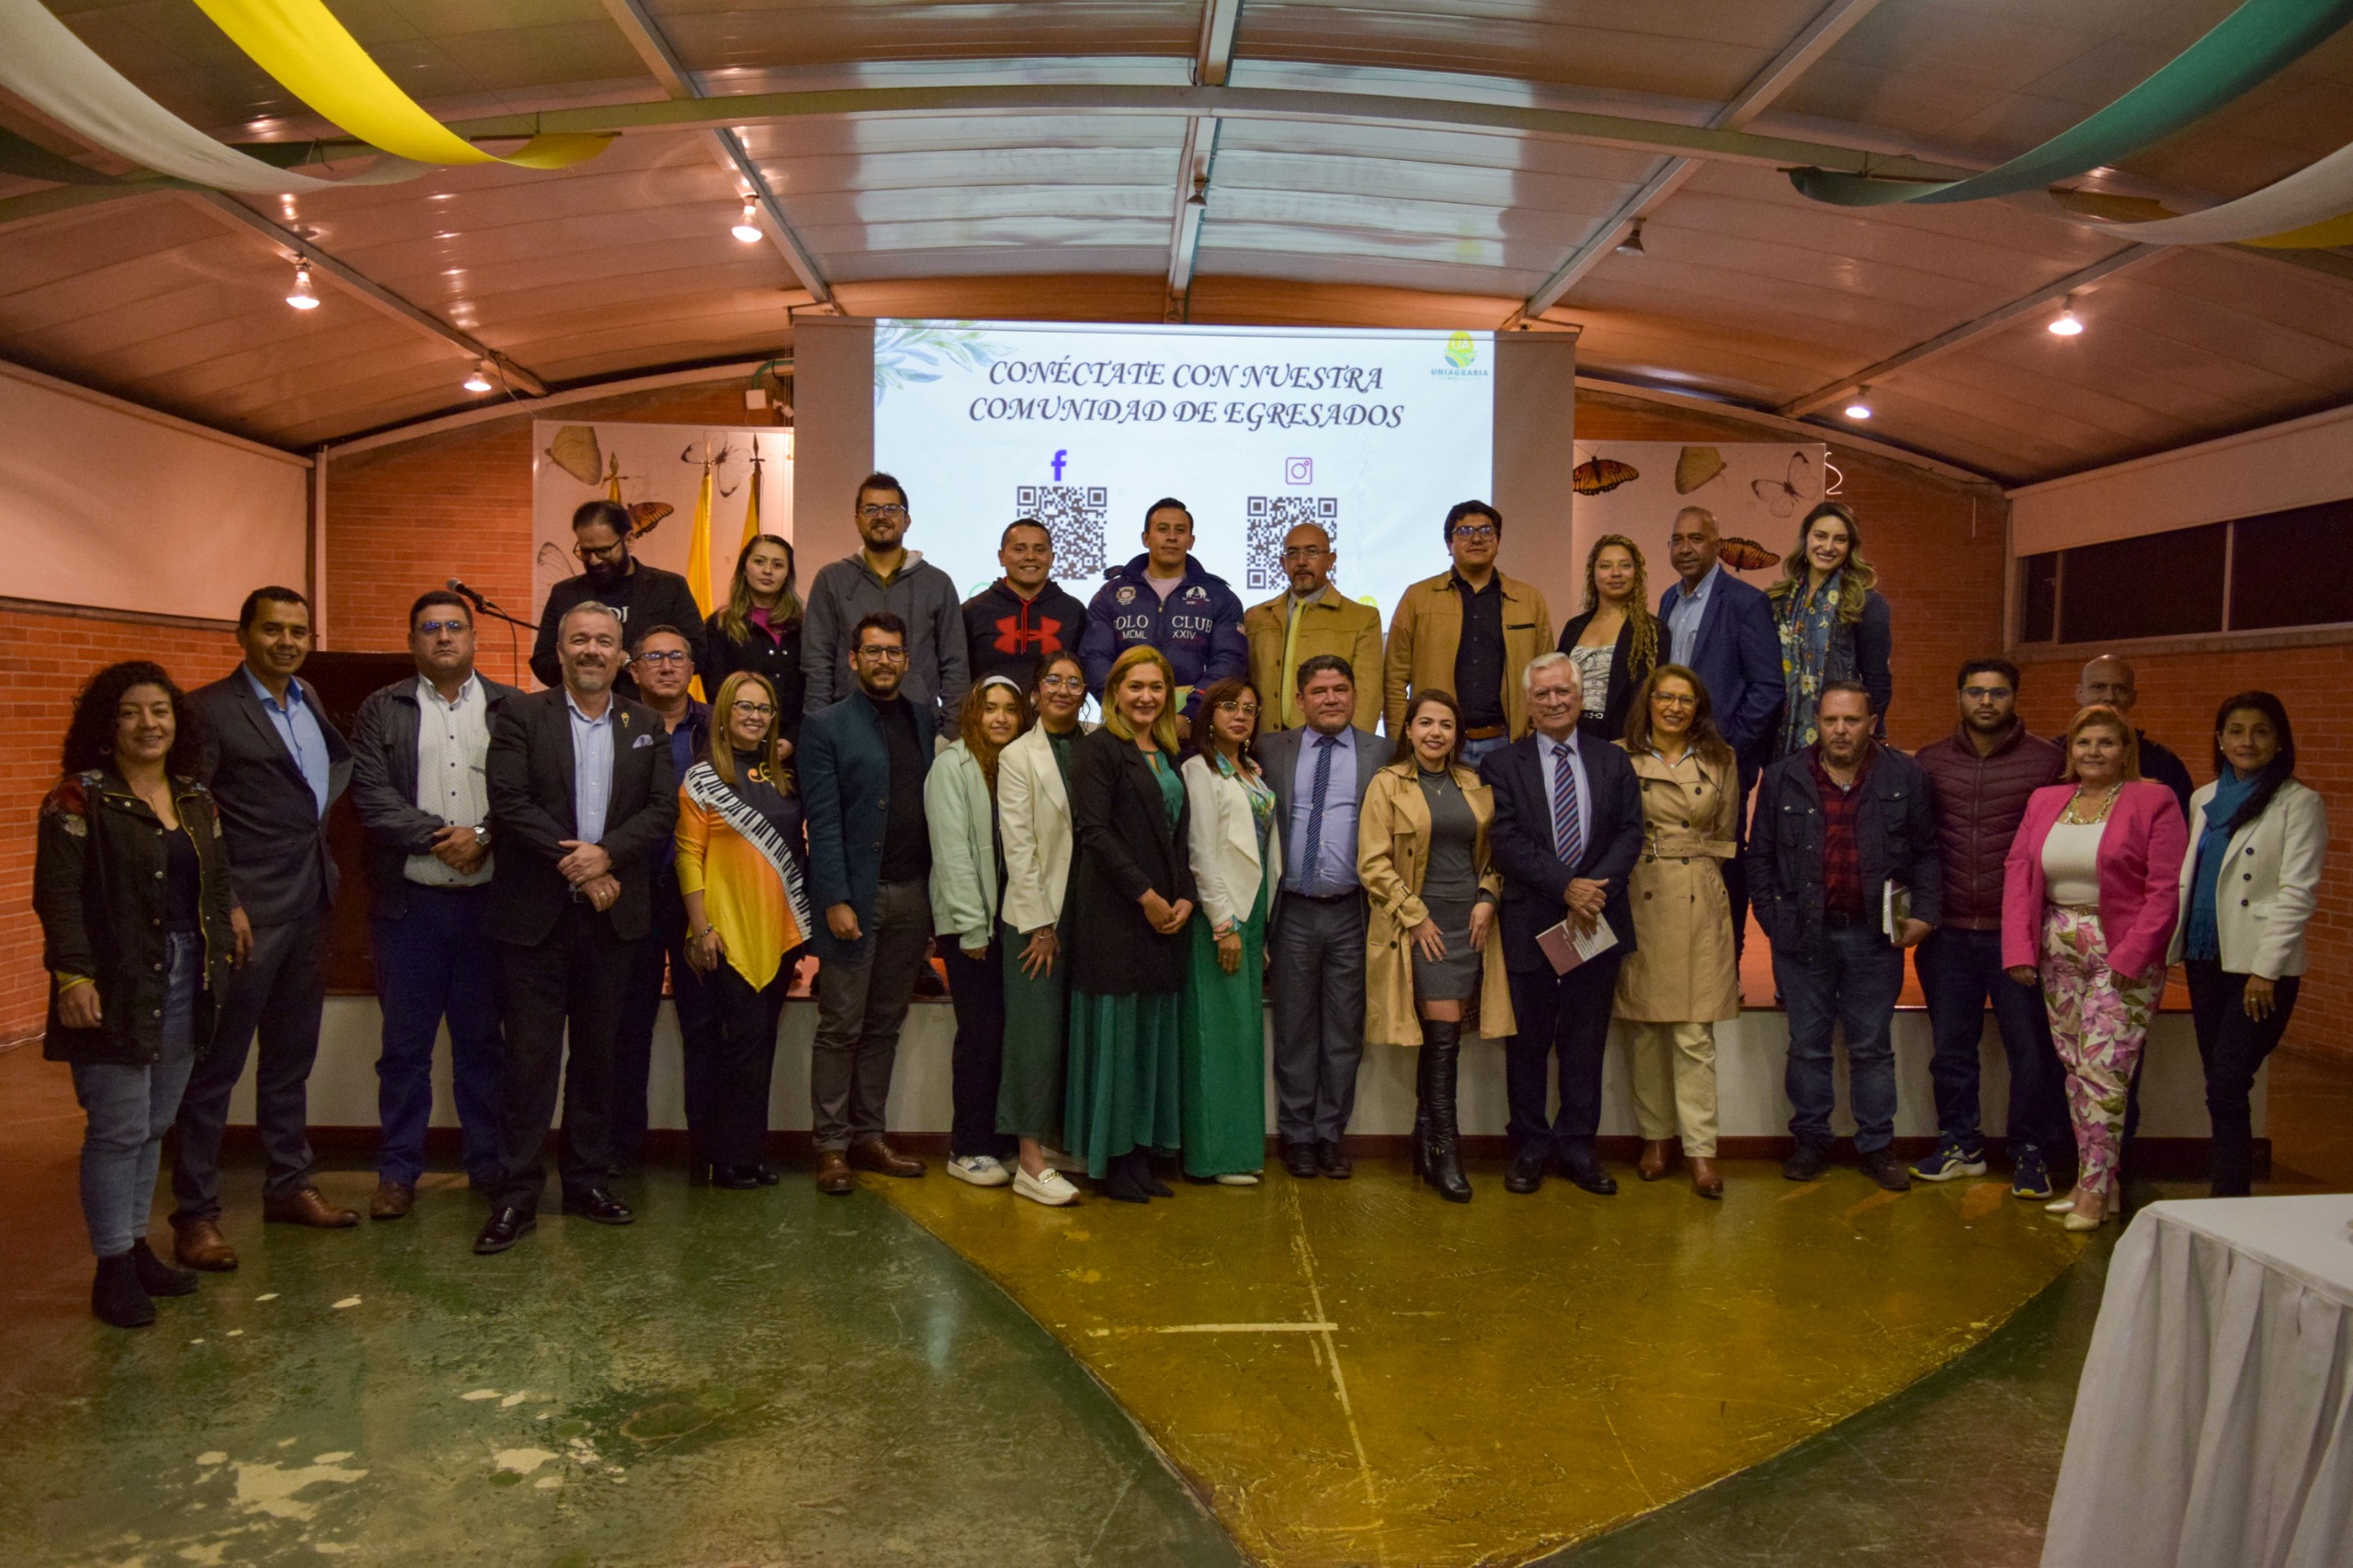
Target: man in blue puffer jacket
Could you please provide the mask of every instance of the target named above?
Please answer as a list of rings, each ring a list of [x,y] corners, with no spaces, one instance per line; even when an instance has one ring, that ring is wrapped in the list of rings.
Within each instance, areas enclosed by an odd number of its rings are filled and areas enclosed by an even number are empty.
[[[1248,643],[1242,627],[1244,607],[1226,581],[1207,572],[1188,553],[1195,538],[1193,518],[1181,501],[1164,497],[1149,508],[1142,536],[1146,551],[1110,572],[1091,602],[1080,653],[1090,688],[1099,699],[1111,666],[1123,649],[1137,643],[1152,643],[1169,660],[1179,686],[1180,714],[1188,722],[1196,717],[1196,692],[1220,680],[1248,676]]]

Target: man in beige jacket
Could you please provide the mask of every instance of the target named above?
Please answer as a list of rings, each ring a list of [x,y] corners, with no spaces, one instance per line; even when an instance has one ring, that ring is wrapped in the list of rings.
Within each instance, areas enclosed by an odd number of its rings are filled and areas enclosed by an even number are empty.
[[[1449,572],[1412,585],[1402,596],[1389,629],[1382,707],[1387,733],[1397,735],[1413,695],[1432,687],[1451,692],[1461,707],[1464,743],[1461,760],[1474,769],[1483,756],[1505,746],[1529,728],[1521,675],[1536,655],[1552,650],[1553,630],[1545,598],[1533,585],[1504,575],[1495,566],[1503,527],[1499,512],[1483,501],[1459,502],[1447,515],[1443,533],[1455,564]]]
[[[1350,600],[1330,580],[1337,558],[1327,530],[1313,523],[1297,526],[1284,537],[1281,565],[1290,581],[1290,592],[1247,610],[1242,625],[1249,645],[1251,676],[1262,705],[1261,730],[1269,733],[1303,724],[1296,673],[1309,659],[1327,653],[1343,659],[1363,678],[1356,689],[1352,722],[1358,728],[1371,732],[1381,715],[1381,692],[1370,676],[1381,665],[1382,641],[1377,608]]]

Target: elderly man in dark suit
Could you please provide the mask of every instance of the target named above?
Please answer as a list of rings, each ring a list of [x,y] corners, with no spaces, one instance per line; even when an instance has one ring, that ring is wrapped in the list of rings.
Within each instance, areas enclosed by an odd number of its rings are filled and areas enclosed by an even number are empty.
[[[677,810],[676,776],[664,723],[653,709],[617,695],[613,685],[622,662],[622,623],[612,609],[590,599],[574,606],[560,618],[557,634],[563,685],[505,702],[494,719],[487,759],[489,805],[498,848],[483,931],[500,944],[506,1059],[500,1123],[500,1181],[474,1251],[503,1252],[534,1227],[544,1181],[542,1155],[563,1083],[563,1132],[559,1162],[564,1212],[604,1224],[630,1224],[635,1214],[608,1187],[612,1055],[636,948],[651,927],[648,851],[672,835]]]
[[[1506,1045],[1506,1083],[1514,1157],[1505,1186],[1515,1194],[1535,1192],[1554,1158],[1575,1186],[1601,1196],[1618,1189],[1596,1154],[1604,1058],[1619,968],[1635,943],[1626,889],[1643,841],[1639,782],[1623,750],[1578,734],[1583,687],[1574,660],[1554,652],[1532,659],[1523,676],[1532,733],[1482,763],[1481,777],[1495,796],[1490,839],[1494,861],[1503,871],[1502,938],[1518,1032]],[[1559,973],[1538,942],[1539,934],[1564,921],[1576,932],[1595,932],[1605,923],[1615,944]],[[1558,1117],[1548,1118],[1550,1063],[1560,1059]]]
[[[192,694],[208,730],[204,768],[220,811],[238,906],[232,916],[247,956],[222,1007],[212,1049],[200,1056],[180,1106],[174,1170],[176,1252],[187,1267],[213,1271],[234,1269],[239,1260],[220,1229],[219,1156],[231,1096],[257,1034],[256,1119],[267,1159],[265,1221],[337,1229],[357,1223],[357,1212],[328,1202],[313,1184],[314,1163],[307,1137],[307,1083],[317,1051],[324,1002],[325,916],[338,884],[325,834],[327,809],[351,779],[351,754],[299,672],[311,648],[308,599],[290,587],[256,588],[241,606],[237,634],[244,657],[238,670]]]
[[[884,1116],[898,1040],[919,971],[928,960],[932,919],[928,883],[931,857],[923,786],[935,750],[932,707],[900,695],[907,646],[906,624],[892,611],[865,614],[852,631],[848,662],[857,689],[804,720],[798,762],[809,839],[811,903],[824,914],[811,944],[821,960],[817,982],[819,1017],[813,1043],[811,1089],[819,1190],[837,1196],[851,1190],[853,1167],[908,1178],[924,1175],[923,1162],[896,1153],[885,1137]]]
[[[1663,631],[1661,660],[1692,668],[1706,687],[1718,727],[1738,759],[1739,806],[1735,813],[1736,837],[1745,845],[1748,799],[1768,755],[1785,698],[1779,635],[1765,593],[1728,573],[1720,560],[1718,522],[1707,509],[1691,506],[1677,513],[1669,540],[1669,559],[1680,580],[1664,593],[1658,611]],[[1735,858],[1723,865],[1736,954],[1745,944],[1749,898],[1745,861]]]
[[[1353,724],[1357,700],[1356,673],[1346,658],[1322,653],[1301,662],[1292,702],[1304,726],[1273,731],[1255,743],[1260,766],[1275,790],[1285,861],[1269,937],[1267,990],[1273,1007],[1277,1119],[1286,1169],[1293,1176],[1346,1179],[1353,1170],[1341,1142],[1351,1113],[1365,1040],[1367,900],[1357,874],[1358,812],[1376,771],[1392,759],[1392,743]],[[1261,703],[1275,707],[1275,693],[1260,693]]]

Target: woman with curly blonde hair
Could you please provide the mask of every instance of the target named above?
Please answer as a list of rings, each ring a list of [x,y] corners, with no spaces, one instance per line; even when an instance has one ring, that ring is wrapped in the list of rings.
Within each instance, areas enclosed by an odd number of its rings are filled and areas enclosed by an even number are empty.
[[[1581,733],[1603,744],[1616,741],[1622,733],[1634,692],[1659,662],[1660,628],[1650,608],[1645,561],[1639,548],[1624,535],[1608,534],[1597,540],[1588,553],[1583,612],[1564,625],[1557,649],[1577,665],[1586,703],[1578,722]]]

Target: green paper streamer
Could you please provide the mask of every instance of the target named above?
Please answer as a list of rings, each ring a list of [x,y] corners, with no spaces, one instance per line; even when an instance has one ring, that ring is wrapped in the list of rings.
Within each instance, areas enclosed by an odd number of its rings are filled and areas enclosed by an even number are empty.
[[[2120,98],[2055,138],[1992,170],[1954,183],[1893,181],[1809,167],[1790,171],[1793,186],[1812,199],[1842,206],[1873,206],[1902,202],[1941,204],[1986,199],[2041,187],[2143,152],[2238,97],[2313,49],[2353,18],[2353,0],[2248,0],[2180,55]]]

